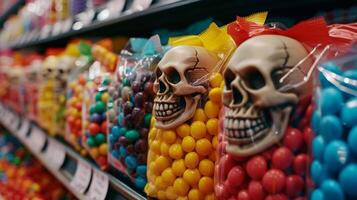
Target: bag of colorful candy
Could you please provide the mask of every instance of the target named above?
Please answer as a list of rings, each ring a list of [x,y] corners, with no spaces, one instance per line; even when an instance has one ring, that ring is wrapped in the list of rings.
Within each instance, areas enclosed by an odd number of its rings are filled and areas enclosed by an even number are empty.
[[[318,66],[315,87],[315,104],[312,116],[312,128],[315,134],[315,137],[312,142],[312,153],[313,159],[310,171],[315,187],[311,194],[311,199],[331,199],[342,200],[340,199],[351,200],[357,198],[357,191],[355,187],[357,183],[357,164],[356,160],[357,156],[357,48],[355,46],[346,53],[338,56]]]
[[[93,60],[91,52],[91,46],[83,41],[76,45],[81,55],[76,59],[74,68],[68,76],[68,82],[66,96],[66,116],[65,135],[65,139],[79,152],[85,154],[83,142],[84,129],[82,121],[82,115],[83,97],[85,88],[86,80],[88,73],[89,66],[92,64]]]
[[[120,171],[123,174],[129,177],[138,189],[143,190],[146,183],[146,171],[147,151],[148,147],[147,142],[147,138],[150,126],[152,115],[152,109],[154,100],[153,83],[155,79],[155,68],[162,55],[162,48],[158,36],[154,36],[150,39],[138,38],[130,38],[127,47],[122,50],[120,56],[120,62],[116,70],[115,79],[108,90],[109,92],[111,101],[108,105],[108,130],[109,152],[108,157],[110,165],[115,169]]]
[[[107,127],[106,116],[107,104],[109,97],[108,88],[111,82],[113,74],[117,66],[118,56],[114,53],[110,51],[112,45],[109,41],[110,46],[106,48],[97,44],[92,47],[92,54],[94,61],[89,68],[87,80],[85,87],[84,100],[84,106],[82,112],[85,131],[83,137],[84,144],[88,151],[91,157],[95,160],[102,170],[106,170],[108,166],[107,157]]]
[[[311,74],[321,59],[333,52],[331,42],[340,42],[341,38],[338,29],[332,30],[322,18],[313,19],[301,22],[291,28],[287,29],[278,24],[258,25],[238,17],[236,22],[229,24],[227,28],[228,32],[236,42],[237,48],[228,61],[224,74],[225,86],[223,92],[224,111],[221,113],[220,130],[218,145],[218,159],[216,163],[215,174],[216,179],[215,192],[217,199],[286,199],[305,198],[312,183],[308,175],[311,158],[309,154],[313,133],[310,127],[310,120],[313,108],[311,104],[312,88],[312,81]]]
[[[145,192],[151,197],[163,199],[196,198],[214,198],[214,183],[213,179],[215,156],[215,149],[217,145],[218,123],[218,116],[221,105],[221,94],[223,83],[221,72],[225,61],[234,47],[233,41],[226,33],[215,24],[211,24],[208,29],[199,35],[174,38],[169,39],[169,45],[173,47],[166,52],[156,68],[156,78],[154,82],[154,91],[155,95],[153,107],[153,117],[148,137],[149,149],[147,163],[148,167],[147,172],[148,183],[145,188]]]

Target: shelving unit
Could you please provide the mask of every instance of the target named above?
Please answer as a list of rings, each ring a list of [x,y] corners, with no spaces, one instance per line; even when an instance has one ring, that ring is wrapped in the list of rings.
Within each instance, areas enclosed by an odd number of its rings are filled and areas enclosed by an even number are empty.
[[[121,180],[109,174],[99,170],[92,162],[84,158],[73,150],[69,146],[58,140],[49,136],[34,124],[27,119],[19,116],[8,109],[0,105],[0,123],[19,139],[44,166],[70,191],[79,199],[86,199],[90,197],[91,186],[95,185],[103,186],[108,183],[108,190],[103,190],[98,195],[103,195],[103,199],[121,199],[142,200],[146,199],[145,196],[130,188],[125,182],[125,180]],[[85,185],[85,179],[89,177],[82,177],[82,180],[75,178],[75,175],[79,165],[89,167],[89,171],[92,171],[89,178],[88,186],[84,188],[86,192],[81,192],[81,187],[75,187],[74,185],[76,181]],[[98,180],[94,180],[94,173],[98,173],[105,179],[98,183]],[[92,198],[93,199],[101,200],[102,197]],[[53,159],[57,160],[56,164],[53,164]],[[60,158],[64,155],[64,159]]]
[[[17,2],[13,5],[5,12],[0,16],[0,28],[2,28],[6,20],[12,15],[17,13],[20,8],[24,5],[26,1],[24,0],[17,0]]]

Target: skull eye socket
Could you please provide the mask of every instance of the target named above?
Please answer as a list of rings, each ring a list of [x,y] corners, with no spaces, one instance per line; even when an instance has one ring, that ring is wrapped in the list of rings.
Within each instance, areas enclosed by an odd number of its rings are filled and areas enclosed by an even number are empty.
[[[165,73],[167,75],[167,79],[170,83],[175,84],[179,83],[181,80],[180,75],[175,68],[171,67],[170,69],[169,67]]]
[[[231,82],[235,79],[235,75],[228,67],[224,73],[224,77],[225,85],[228,90],[231,90]]]
[[[162,72],[159,67],[157,67],[155,72],[156,76],[156,78],[159,78],[162,74]]]
[[[255,67],[248,67],[242,75],[243,75],[242,77],[244,81],[245,85],[251,89],[252,89],[256,90],[261,88],[265,86],[265,81],[264,77],[259,70]]]
[[[274,85],[276,89],[278,89],[282,87],[287,83],[283,82],[280,81],[283,76],[288,72],[290,71],[290,68],[284,67],[283,68],[279,68],[275,69],[271,72],[271,77]]]

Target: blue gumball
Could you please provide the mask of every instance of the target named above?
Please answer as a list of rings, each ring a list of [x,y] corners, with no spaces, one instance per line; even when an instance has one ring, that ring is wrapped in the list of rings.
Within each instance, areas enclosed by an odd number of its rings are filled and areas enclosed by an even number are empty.
[[[320,162],[316,160],[312,162],[311,167],[311,171],[310,169],[311,175],[311,177],[315,183],[319,184],[321,175],[322,175],[323,169],[323,168]]]
[[[111,152],[113,157],[117,159],[119,159],[120,155],[119,151],[117,150],[112,150],[112,152]]]
[[[324,195],[323,195],[325,200],[344,200],[344,194],[342,189],[338,182],[335,181],[331,179],[329,179],[322,182],[321,189]]]
[[[326,146],[324,153],[324,161],[326,164],[327,169],[331,171],[336,172],[340,170],[348,163],[349,159],[349,150],[346,143],[340,140],[336,140],[331,142]]]
[[[120,137],[119,132],[120,128],[117,126],[113,126],[111,129],[111,135],[112,135],[116,138],[118,139]]]
[[[340,139],[342,135],[342,130],[343,132],[341,121],[340,123],[340,119],[333,115],[328,115],[321,118],[320,125],[319,134],[323,137],[326,142],[328,142],[332,140]]]
[[[118,124],[121,126],[123,126],[124,117],[124,113],[120,113],[118,117]]]
[[[325,142],[324,138],[320,135],[316,137],[315,137],[312,142],[312,151],[314,158],[320,161],[322,161],[325,148]]]
[[[341,113],[341,119],[343,124],[349,127],[353,127],[353,126],[357,125],[357,97],[353,97],[355,98],[352,98],[348,101],[346,103],[343,107]]]
[[[355,126],[355,127],[351,129],[348,135],[348,143],[349,147],[354,154],[357,155],[357,126]]]
[[[342,74],[342,70],[334,63],[332,62],[328,62],[324,64],[323,65],[322,67],[328,71],[340,75]],[[329,81],[328,81],[323,73],[320,73],[319,75],[319,79],[322,86],[324,88],[329,87],[334,85]]]
[[[343,76],[354,80],[357,80],[357,70],[348,70],[343,73]],[[357,87],[356,86],[351,84],[346,84],[345,82],[344,86],[352,90],[356,91]],[[347,99],[352,97],[355,96],[349,93],[345,92],[344,94],[346,98]]]
[[[125,163],[128,169],[129,168],[131,170],[135,169],[136,168],[138,164],[137,159],[133,156],[130,155],[125,158]]]
[[[119,136],[125,136],[125,134],[127,131],[128,130],[124,127],[121,127],[119,130]]]
[[[142,177],[146,177],[147,166],[145,165],[139,165],[136,169],[136,171],[137,175]]]
[[[121,157],[125,157],[127,154],[127,152],[124,146],[120,146],[119,151]]]
[[[315,189],[312,193],[311,196],[311,200],[325,200],[323,192],[319,189]]]
[[[322,115],[334,114],[338,114],[339,113],[344,102],[343,99],[343,97],[340,91],[337,89],[333,87],[328,87],[330,88],[323,89],[320,95],[321,95],[319,99],[319,104],[321,111]]]
[[[357,185],[357,165],[355,164],[349,164],[342,170],[339,176],[339,181],[343,190],[347,194],[354,198],[355,200],[357,197],[357,189],[355,188]]]
[[[321,112],[317,111],[314,111],[312,115],[311,124],[311,126],[313,130],[316,133],[314,134],[318,134],[319,130],[320,123],[321,117]]]
[[[135,186],[141,190],[143,190],[147,182],[147,180],[145,178],[141,177],[137,177],[135,180]]]

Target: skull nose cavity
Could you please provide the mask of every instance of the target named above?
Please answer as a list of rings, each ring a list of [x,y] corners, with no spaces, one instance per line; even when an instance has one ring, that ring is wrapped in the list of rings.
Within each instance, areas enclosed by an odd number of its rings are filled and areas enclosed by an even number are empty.
[[[243,96],[241,92],[235,87],[232,88],[233,94],[233,104],[237,105],[238,104],[242,103],[243,99]]]
[[[159,92],[161,93],[165,93],[166,89],[167,89],[165,84],[161,81],[159,81]]]

